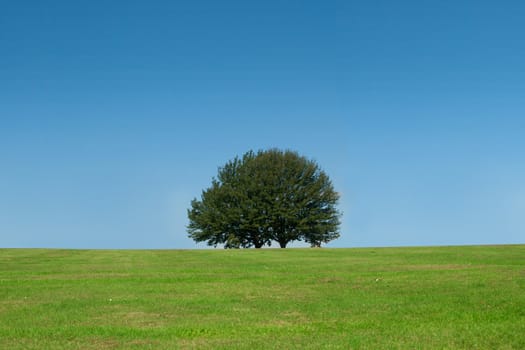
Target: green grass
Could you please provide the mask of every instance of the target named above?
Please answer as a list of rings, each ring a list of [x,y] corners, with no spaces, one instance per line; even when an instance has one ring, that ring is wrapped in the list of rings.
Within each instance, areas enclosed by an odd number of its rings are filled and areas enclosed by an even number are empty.
[[[525,349],[525,245],[495,246],[355,249],[297,249],[161,251],[124,251],[0,249],[0,349],[187,349],[191,348],[306,349]]]

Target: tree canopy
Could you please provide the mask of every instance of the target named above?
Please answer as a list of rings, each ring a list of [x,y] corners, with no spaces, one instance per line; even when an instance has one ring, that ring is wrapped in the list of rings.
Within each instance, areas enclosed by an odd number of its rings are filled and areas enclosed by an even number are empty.
[[[304,241],[313,246],[319,246],[339,237],[340,212],[336,208],[339,197],[329,178],[316,162],[301,156],[296,152],[271,149],[263,151],[245,153],[241,158],[237,157],[219,168],[217,177],[212,179],[212,186],[202,191],[201,198],[192,200],[188,214],[189,220],[188,231],[189,237],[198,242],[206,241],[208,245],[216,246],[223,243],[225,248],[253,247],[258,248],[276,242],[284,249],[291,241]]]

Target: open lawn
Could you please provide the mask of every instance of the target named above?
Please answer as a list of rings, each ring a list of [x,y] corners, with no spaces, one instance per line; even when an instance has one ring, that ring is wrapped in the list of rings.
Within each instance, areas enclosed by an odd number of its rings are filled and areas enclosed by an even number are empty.
[[[189,348],[304,349],[525,349],[525,245],[506,246],[340,249],[305,249],[128,251],[16,249],[0,249],[0,349],[185,349]]]

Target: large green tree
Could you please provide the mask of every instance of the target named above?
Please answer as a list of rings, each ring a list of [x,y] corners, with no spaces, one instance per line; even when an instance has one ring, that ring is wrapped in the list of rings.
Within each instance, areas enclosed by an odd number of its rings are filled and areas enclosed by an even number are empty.
[[[223,243],[226,248],[251,247],[259,248],[277,241],[281,248],[293,241],[304,241],[313,246],[319,246],[339,237],[340,212],[336,208],[339,197],[326,173],[313,161],[301,156],[296,152],[272,149],[258,152],[248,151],[241,158],[237,157],[219,168],[217,177],[213,178],[211,186],[202,192],[200,200],[194,199],[188,212],[189,221],[188,230],[189,237],[198,242],[206,241],[209,245],[216,246]]]

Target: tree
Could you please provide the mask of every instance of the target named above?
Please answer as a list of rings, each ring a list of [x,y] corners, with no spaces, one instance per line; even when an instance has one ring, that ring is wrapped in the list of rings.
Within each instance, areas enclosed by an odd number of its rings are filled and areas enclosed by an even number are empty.
[[[253,247],[258,248],[276,242],[284,249],[291,241],[304,241],[313,246],[319,246],[339,237],[340,214],[336,207],[339,197],[326,173],[320,169],[317,163],[302,156],[296,152],[271,149],[255,153],[251,150],[239,158],[237,157],[219,168],[217,178],[213,178],[211,186],[202,192],[200,200],[194,199],[188,212],[189,221],[188,230],[189,237],[198,242],[206,241],[208,245],[224,244],[225,248]]]

